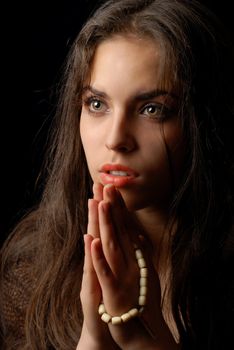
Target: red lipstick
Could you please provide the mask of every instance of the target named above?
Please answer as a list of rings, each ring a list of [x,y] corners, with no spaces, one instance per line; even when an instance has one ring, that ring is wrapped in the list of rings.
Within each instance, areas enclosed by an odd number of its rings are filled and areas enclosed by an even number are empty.
[[[122,165],[120,164],[106,164],[102,166],[100,170],[102,183],[105,185],[108,184],[112,184],[116,187],[123,187],[133,182],[139,175],[137,172],[130,168]]]

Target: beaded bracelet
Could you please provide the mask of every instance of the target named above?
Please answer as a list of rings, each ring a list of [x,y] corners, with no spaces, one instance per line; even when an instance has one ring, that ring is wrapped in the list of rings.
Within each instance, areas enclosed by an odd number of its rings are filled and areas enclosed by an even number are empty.
[[[138,265],[140,271],[139,286],[139,290],[138,307],[130,309],[129,311],[119,316],[112,316],[108,314],[105,307],[103,303],[99,304],[98,312],[103,322],[107,323],[111,322],[114,325],[129,321],[131,319],[138,316],[144,309],[145,304],[146,306],[147,287],[147,283],[148,271],[145,260],[142,253],[141,249],[135,247],[135,255]]]

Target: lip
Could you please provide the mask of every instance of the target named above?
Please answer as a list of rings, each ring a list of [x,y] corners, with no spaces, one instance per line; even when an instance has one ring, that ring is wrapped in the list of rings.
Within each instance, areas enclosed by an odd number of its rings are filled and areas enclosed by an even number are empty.
[[[117,187],[123,187],[130,184],[135,181],[135,180],[139,175],[136,171],[126,166],[119,164],[106,164],[102,166],[100,170],[100,174],[102,182],[104,185],[108,184],[112,184]],[[109,173],[112,171],[114,171],[124,172],[128,175],[114,175]]]

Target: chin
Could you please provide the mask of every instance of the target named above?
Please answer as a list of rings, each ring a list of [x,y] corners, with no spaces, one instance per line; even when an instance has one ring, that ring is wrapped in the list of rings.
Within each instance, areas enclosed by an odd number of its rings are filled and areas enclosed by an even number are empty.
[[[126,206],[129,212],[135,212],[140,210],[149,209],[157,211],[167,211],[170,203],[169,196],[165,198],[164,196],[162,199],[162,196],[151,193],[150,194],[134,192],[126,189],[119,189],[119,193],[120,192],[122,196]]]
[[[133,193],[132,191],[124,189],[119,189],[119,191],[121,194],[127,208],[129,212],[134,212],[145,208],[149,205],[147,205],[145,200],[138,195]]]

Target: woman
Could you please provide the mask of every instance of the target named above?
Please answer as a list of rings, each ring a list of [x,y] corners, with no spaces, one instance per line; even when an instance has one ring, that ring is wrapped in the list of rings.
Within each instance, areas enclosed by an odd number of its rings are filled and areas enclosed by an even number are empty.
[[[233,257],[232,211],[233,205],[232,171],[233,165],[231,121],[233,117],[233,56],[229,42],[214,16],[196,1],[150,0],[111,0],[106,3],[88,20],[75,41],[66,65],[46,166],[47,175],[43,195],[39,204],[18,225],[2,249],[1,302],[1,322],[4,349],[136,349],[225,349],[232,334],[233,310],[233,281],[230,268]]]

